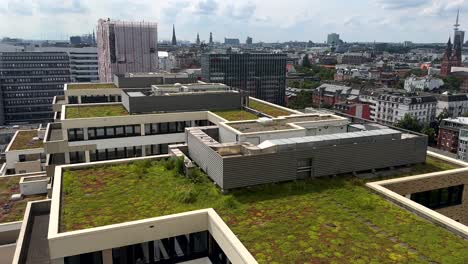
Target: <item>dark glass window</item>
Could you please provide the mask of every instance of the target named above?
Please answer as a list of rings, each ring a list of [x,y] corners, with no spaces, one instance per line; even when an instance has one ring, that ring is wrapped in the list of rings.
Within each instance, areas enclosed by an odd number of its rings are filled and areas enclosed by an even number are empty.
[[[79,264],[83,263],[92,264],[102,264],[102,251],[96,251],[98,252],[87,253],[73,256],[67,257],[64,258],[64,263],[67,264]]]
[[[77,128],[73,129],[68,129],[68,140],[71,141],[79,141],[84,140],[84,135],[83,128]]]
[[[458,185],[460,186],[455,186],[444,188],[423,192],[415,193],[411,194],[411,200],[416,202],[431,209],[437,209],[449,206],[458,205],[462,203],[462,200],[464,185]]]

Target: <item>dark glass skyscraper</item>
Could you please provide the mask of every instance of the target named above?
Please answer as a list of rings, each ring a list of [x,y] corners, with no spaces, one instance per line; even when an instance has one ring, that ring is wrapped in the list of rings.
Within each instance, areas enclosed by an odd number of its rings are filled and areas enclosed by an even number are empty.
[[[53,119],[52,101],[54,96],[63,94],[63,87],[64,83],[70,82],[70,74],[69,57],[66,52],[2,52],[0,56],[0,124],[31,123],[44,123]]]
[[[216,82],[223,83],[232,87],[245,91],[251,96],[273,103],[284,105],[285,101],[286,75],[286,62],[287,58],[286,54],[254,53],[233,53],[219,54],[204,54],[201,59],[203,80],[209,82]]]

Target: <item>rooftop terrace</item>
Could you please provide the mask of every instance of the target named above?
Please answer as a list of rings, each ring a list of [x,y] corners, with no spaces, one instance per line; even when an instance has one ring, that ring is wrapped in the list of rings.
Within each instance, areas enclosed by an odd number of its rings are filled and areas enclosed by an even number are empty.
[[[21,200],[17,201],[10,201],[11,194],[15,194],[20,193],[19,182],[21,177],[9,177],[1,176],[0,179],[0,223],[12,222],[17,221],[21,221],[23,218],[27,203],[30,201],[45,199],[44,195],[35,195],[26,197]]]
[[[67,88],[68,90],[81,89],[100,89],[117,88],[115,84],[113,83],[83,83],[81,84],[67,84]]]
[[[118,223],[211,207],[217,211],[243,243],[260,263],[371,263],[426,263],[430,262],[449,263],[463,263],[468,257],[468,242],[439,227],[428,222],[402,209],[374,194],[364,187],[365,181],[349,176],[332,179],[319,179],[261,186],[234,191],[229,195],[224,195],[210,182],[205,174],[197,172],[192,179],[181,176],[177,173],[178,162],[145,160],[127,164],[102,166],[64,172],[60,231],[63,232]],[[429,158],[426,164],[395,171],[391,177],[397,177],[450,169],[455,166]]]
[[[128,111],[127,111],[123,105],[114,104],[112,105],[100,105],[78,106],[66,106],[66,119],[86,118],[103,117],[122,116],[129,115]]]
[[[43,146],[43,140],[39,139],[34,139],[37,138],[38,134],[37,130],[28,130],[26,131],[18,131],[18,133],[13,142],[11,145],[9,150],[22,150],[29,149],[42,148]]]

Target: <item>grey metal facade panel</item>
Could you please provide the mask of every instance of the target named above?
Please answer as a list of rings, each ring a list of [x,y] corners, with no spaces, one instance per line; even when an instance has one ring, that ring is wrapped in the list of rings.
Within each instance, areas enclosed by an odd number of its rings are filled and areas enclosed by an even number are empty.
[[[216,182],[217,185],[224,189],[223,180],[223,161],[221,157],[212,149],[208,146],[203,143],[201,139],[198,138],[189,132],[186,133],[187,139],[187,144],[189,147],[189,155],[194,162],[205,172],[209,175],[212,180]]]
[[[122,100],[125,106],[130,113],[141,113],[162,112],[179,111],[177,112],[190,111],[215,110],[224,110],[241,109],[241,97],[239,93],[224,93],[218,94],[214,93],[212,94],[204,94],[164,96],[129,97],[126,93],[122,96]],[[128,105],[126,105],[126,100],[128,100]]]

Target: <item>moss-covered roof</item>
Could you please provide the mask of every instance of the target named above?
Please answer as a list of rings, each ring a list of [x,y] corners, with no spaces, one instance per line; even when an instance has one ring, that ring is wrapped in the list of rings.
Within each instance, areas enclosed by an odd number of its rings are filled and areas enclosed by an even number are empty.
[[[27,131],[18,131],[18,133],[13,142],[9,150],[22,150],[29,149],[42,148],[43,146],[43,140],[37,138],[38,134],[37,130],[29,130]]]
[[[12,177],[2,176],[0,179],[0,223],[12,222],[17,221],[21,221],[23,218],[27,203],[30,201],[45,199],[45,196],[41,195],[35,195],[26,197],[21,200],[17,201],[10,201],[11,195],[15,194],[20,193],[19,185],[20,177]]]
[[[250,120],[254,120],[259,118],[254,114],[251,113],[244,110],[228,110],[226,111],[210,111],[213,113],[229,121],[235,121]]]
[[[68,90],[85,89],[102,89],[113,88],[117,88],[115,84],[113,83],[78,83],[74,84],[67,84],[67,88]]]
[[[123,105],[105,105],[73,106],[68,105],[65,112],[66,114],[66,118],[69,119],[84,118],[103,117],[122,116],[129,115],[128,111],[127,111]]]
[[[249,104],[248,105],[249,107],[258,111],[264,113],[273,117],[286,116],[293,114],[295,113],[288,111],[281,108],[276,107],[260,102],[252,100],[249,100]]]
[[[257,260],[262,263],[425,263],[433,261],[440,263],[464,263],[468,256],[468,242],[441,228],[418,217],[372,193],[364,185],[365,181],[352,177],[343,177],[335,179],[319,179],[268,185],[233,191],[230,195],[222,194],[203,173],[197,173],[193,180],[177,174],[177,162],[159,161],[139,161],[129,164],[95,167],[86,169],[65,171],[63,177],[61,232],[69,231],[118,223],[205,208],[214,208]],[[426,165],[415,165],[407,175],[417,174],[452,168],[451,166],[430,159]]]

